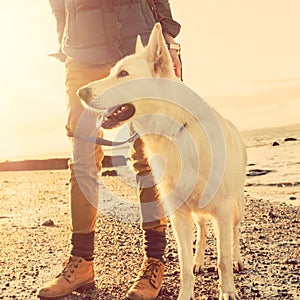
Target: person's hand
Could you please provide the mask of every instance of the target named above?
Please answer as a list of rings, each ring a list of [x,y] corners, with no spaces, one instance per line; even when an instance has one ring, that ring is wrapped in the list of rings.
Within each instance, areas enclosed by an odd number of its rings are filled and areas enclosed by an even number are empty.
[[[174,49],[169,49],[169,52],[173,62],[174,70],[176,76],[181,79],[182,77],[182,67],[181,62],[179,56],[180,52]],[[165,32],[164,35],[164,36],[166,43],[173,44],[175,44],[176,43],[173,37],[169,34]]]
[[[67,57],[66,56],[61,50],[60,48],[59,51],[55,53],[51,53],[46,56],[57,58],[55,59],[57,59],[62,62],[65,62]]]
[[[176,76],[177,76],[180,80],[182,76],[181,72],[182,68],[181,62],[179,58],[179,52],[177,50],[171,49],[170,48],[169,52],[173,62],[174,71]]]

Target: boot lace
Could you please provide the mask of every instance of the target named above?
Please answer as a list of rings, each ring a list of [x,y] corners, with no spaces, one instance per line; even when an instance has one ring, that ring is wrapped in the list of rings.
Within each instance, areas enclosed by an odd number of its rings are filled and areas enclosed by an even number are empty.
[[[74,273],[75,269],[78,268],[79,263],[83,262],[81,258],[74,257],[70,257],[68,261],[67,261],[63,264],[63,268],[62,272],[56,277],[62,276],[65,277],[66,280],[69,281],[69,279],[72,275],[70,274]]]
[[[148,260],[143,265],[137,277],[137,280],[139,280],[143,278],[151,280],[152,279],[156,280],[157,276],[158,272],[159,274],[160,268],[162,263],[158,261]]]

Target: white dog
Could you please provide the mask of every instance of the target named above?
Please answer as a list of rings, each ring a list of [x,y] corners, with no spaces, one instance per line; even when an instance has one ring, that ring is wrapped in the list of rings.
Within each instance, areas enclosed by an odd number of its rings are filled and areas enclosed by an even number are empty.
[[[145,152],[148,158],[162,198],[169,210],[172,227],[177,241],[181,274],[181,284],[178,299],[183,300],[194,299],[194,278],[193,271],[198,272],[204,265],[204,251],[207,235],[203,215],[210,215],[215,222],[218,253],[218,268],[220,284],[220,299],[224,300],[233,299],[239,299],[233,282],[233,266],[238,270],[242,269],[239,244],[239,225],[243,216],[244,204],[243,194],[245,174],[246,158],[245,147],[234,125],[220,116],[216,111],[212,111],[222,131],[226,150],[222,152],[224,156],[224,172],[219,185],[214,187],[215,193],[211,194],[212,198],[204,207],[199,206],[199,201],[209,180],[212,163],[214,159],[211,149],[211,140],[199,122],[192,114],[181,106],[167,101],[146,98],[131,102],[135,109],[134,115],[130,115],[125,122],[130,122],[133,129],[140,134],[145,146]],[[156,24],[150,37],[148,45],[144,48],[138,38],[136,49],[136,53],[123,59],[116,64],[107,78],[93,82],[85,86],[78,91],[79,96],[99,111],[123,106],[124,102],[114,98],[107,100],[101,98],[102,92],[118,84],[140,78],[150,77],[161,78],[177,82],[179,86],[184,86],[174,74],[172,61],[162,35],[161,26]],[[193,229],[195,221],[198,230],[195,256],[193,260]],[[194,150],[196,151],[201,164],[200,168],[196,167]],[[164,116],[166,121],[159,122],[155,116]],[[191,178],[197,179],[191,190]],[[158,156],[164,160],[150,159]],[[147,122],[140,116],[147,115]],[[187,143],[189,139],[193,140],[192,144]]]

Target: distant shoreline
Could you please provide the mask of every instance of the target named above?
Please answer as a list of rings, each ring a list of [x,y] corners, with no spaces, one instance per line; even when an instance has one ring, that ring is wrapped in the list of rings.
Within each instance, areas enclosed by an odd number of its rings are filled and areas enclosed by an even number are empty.
[[[11,159],[0,161],[0,172],[9,171],[25,171],[48,170],[63,170],[68,169],[68,165],[70,158],[63,154],[59,157],[51,156],[50,153],[48,157],[32,158]],[[275,127],[271,127],[256,129],[247,130],[241,131],[241,135],[247,142],[247,147],[255,147],[259,146],[256,140],[251,142],[251,137],[268,136],[270,141],[266,139],[265,141],[268,145],[273,140],[277,139],[286,135],[293,135],[294,132],[300,133],[300,123],[296,124],[292,124],[285,126]],[[105,155],[102,164],[103,167],[107,167],[118,166],[126,165],[127,158],[122,155],[118,155],[114,156]]]
[[[289,132],[300,131],[300,123],[296,123],[294,124],[290,124],[285,126],[271,127],[266,127],[254,129],[241,130],[240,132],[242,136],[252,136],[270,134],[276,132],[276,133],[281,132]]]
[[[8,161],[0,162],[0,172],[15,171],[27,171],[50,170],[66,170],[69,166],[69,162],[70,158],[51,158],[49,159],[28,159],[16,161]],[[120,155],[118,156],[105,156],[102,162],[102,166],[105,167],[119,166],[126,165],[126,158]]]

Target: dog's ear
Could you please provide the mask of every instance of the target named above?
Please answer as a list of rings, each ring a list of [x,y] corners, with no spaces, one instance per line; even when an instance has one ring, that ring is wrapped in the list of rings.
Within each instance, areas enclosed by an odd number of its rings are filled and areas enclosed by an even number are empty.
[[[142,42],[141,37],[139,34],[137,37],[135,48],[135,53],[139,53],[141,52],[145,49]]]
[[[153,76],[158,76],[167,77],[171,73],[173,73],[173,63],[163,36],[162,32],[162,28],[160,23],[156,23],[154,27],[150,36],[148,44],[146,48],[147,52],[147,58],[149,63],[153,64],[153,71],[152,69]]]

